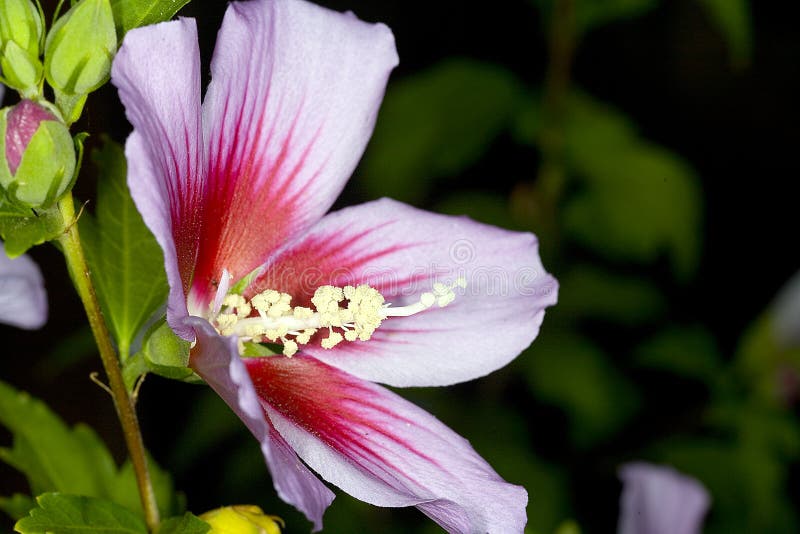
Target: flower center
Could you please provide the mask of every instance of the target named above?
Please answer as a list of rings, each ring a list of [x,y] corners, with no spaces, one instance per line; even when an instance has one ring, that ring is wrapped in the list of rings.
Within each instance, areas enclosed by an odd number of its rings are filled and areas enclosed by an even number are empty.
[[[466,279],[459,278],[452,284],[435,283],[430,292],[423,293],[418,301],[410,305],[399,307],[392,307],[380,292],[368,285],[338,287],[329,285],[319,287],[311,299],[312,308],[291,305],[291,295],[273,290],[262,291],[248,300],[240,294],[227,294],[223,300],[220,310],[209,319],[220,334],[227,336],[235,335],[240,340],[240,351],[244,350],[244,342],[270,342],[283,344],[283,355],[291,357],[319,331],[327,329],[327,335],[320,343],[323,348],[330,349],[344,341],[367,341],[387,317],[405,317],[417,314],[435,305],[444,308],[456,298],[454,288],[466,288]]]

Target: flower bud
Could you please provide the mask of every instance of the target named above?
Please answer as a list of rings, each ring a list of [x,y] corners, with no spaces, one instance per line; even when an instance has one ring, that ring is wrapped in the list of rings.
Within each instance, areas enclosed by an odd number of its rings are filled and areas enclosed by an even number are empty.
[[[43,68],[39,58],[41,54],[40,45],[43,32],[43,24],[40,12],[30,0],[0,0],[0,65],[5,83],[21,92],[25,96],[30,97],[38,94]]]
[[[280,526],[283,526],[283,521],[278,517],[266,515],[258,506],[250,505],[237,505],[215,509],[203,514],[199,517],[210,525],[211,529],[207,534],[280,534]]]
[[[8,42],[14,42],[25,52],[33,58],[38,58],[40,54],[40,44],[43,32],[43,24],[40,12],[30,0],[0,0],[0,50],[4,50]]]
[[[45,108],[29,100],[23,100],[17,105],[0,110],[0,185],[11,200],[32,207],[48,207],[64,194],[71,183],[76,163],[74,144],[67,128],[58,118]]]
[[[117,40],[112,11],[109,0],[80,0],[66,13],[58,19],[47,36],[45,51],[45,75],[50,85],[58,92],[70,95],[84,95],[100,87],[108,78],[113,57],[116,51]]]

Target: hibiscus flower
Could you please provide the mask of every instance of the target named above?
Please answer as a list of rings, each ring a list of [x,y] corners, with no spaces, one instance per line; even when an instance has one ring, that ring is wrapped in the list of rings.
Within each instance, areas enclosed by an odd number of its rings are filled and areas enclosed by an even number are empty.
[[[448,385],[482,376],[508,363],[535,338],[547,307],[556,301],[557,283],[541,266],[535,236],[488,227],[465,218],[436,215],[385,199],[326,214],[358,162],[372,131],[389,74],[398,61],[391,30],[299,0],[253,0],[228,6],[211,63],[212,80],[201,105],[200,64],[195,21],[184,19],[129,31],[113,64],[112,77],[134,130],[127,141],[128,181],[134,201],[162,248],[170,289],[166,320],[178,335],[193,343],[189,365],[231,406],[259,441],[279,496],[302,511],[320,530],[324,511],[335,496],[316,474],[359,499],[380,506],[415,506],[451,532],[523,532],[527,494],[523,488],[505,482],[463,439],[432,416],[376,383],[399,387]],[[264,343],[270,343],[278,354],[264,355]]]

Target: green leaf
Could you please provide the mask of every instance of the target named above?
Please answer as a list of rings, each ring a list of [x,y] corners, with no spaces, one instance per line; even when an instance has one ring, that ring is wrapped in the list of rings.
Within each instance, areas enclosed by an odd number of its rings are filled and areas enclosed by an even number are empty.
[[[47,492],[36,499],[39,507],[32,510],[29,517],[21,519],[15,526],[15,531],[24,534],[50,534],[85,533],[89,532],[99,534],[147,534],[148,530],[142,518],[125,508],[112,502],[96,498]]]
[[[42,402],[14,389],[0,381],[0,423],[9,429],[13,436],[13,445],[12,449],[0,448],[0,459],[25,474],[34,494],[54,491],[98,497],[110,498],[132,510],[141,510],[135,477],[132,468],[127,463],[118,469],[109,451],[93,430],[81,423],[71,429]],[[150,459],[148,463],[159,509],[165,516],[183,511],[183,503],[175,493],[170,476]]]
[[[78,494],[99,495],[106,489],[102,479],[110,455],[94,433],[87,427],[80,425],[73,430],[69,429],[45,404],[0,382],[0,423],[9,429],[14,437],[13,449],[0,449],[0,459],[23,472],[28,479],[34,494],[54,490]]]
[[[126,163],[122,147],[107,138],[102,149],[93,153],[93,158],[99,169],[98,197],[95,218],[85,214],[80,220],[84,243],[100,301],[119,349],[123,361],[128,357],[131,344],[141,328],[156,310],[165,302],[168,289],[163,264],[161,249],[145,225],[130,196],[126,182]]]
[[[674,153],[640,138],[626,116],[584,95],[574,95],[570,101],[566,130],[566,155],[568,168],[580,182],[577,193],[569,198],[564,209],[564,224],[566,231],[581,243],[614,260],[652,263],[665,253],[669,256],[675,275],[684,280],[695,271],[700,253],[701,217],[700,190],[698,180],[692,169]]]
[[[212,528],[207,523],[192,514],[188,512],[180,517],[169,518],[161,522],[156,534],[205,534]]]
[[[455,176],[478,160],[488,149],[493,139],[510,124],[520,92],[520,84],[512,74],[494,65],[463,59],[451,59],[423,72],[394,84],[389,90],[383,103],[380,118],[361,167],[361,180],[368,193],[373,196],[388,196],[407,201],[418,201],[426,196],[436,179]]]
[[[171,476],[167,472],[160,468],[148,454],[148,466],[152,485],[160,513],[165,516],[182,512],[185,508],[185,499],[182,494],[176,493]],[[140,514],[144,514],[137,486],[135,472],[130,461],[126,461],[109,481],[109,490],[107,496],[116,503]]]
[[[731,64],[736,68],[741,68],[747,66],[752,58],[753,39],[752,34],[753,33],[749,2],[748,0],[700,0],[707,11],[709,17],[727,43],[730,53]]]
[[[17,493],[10,497],[0,497],[0,510],[2,510],[14,520],[18,520],[28,515],[30,510],[36,506],[35,501],[31,498],[29,496]]]
[[[665,308],[664,298],[656,287],[646,280],[618,275],[590,265],[579,264],[560,277],[559,304],[558,311],[568,317],[580,318],[587,317],[628,325],[636,325],[655,319]]]
[[[0,197],[0,236],[5,242],[5,250],[7,255],[12,258],[20,256],[32,247],[54,239],[62,233],[66,224],[57,206],[46,210],[24,210],[12,204],[7,199]]]
[[[683,327],[673,326],[662,330],[646,341],[635,350],[635,357],[639,364],[649,367],[672,372],[681,375],[711,382],[721,373],[722,361],[713,336],[704,328],[700,326]]]
[[[657,0],[577,0],[575,10],[575,22],[578,32],[582,33],[618,20],[627,20],[642,15],[657,5]]]
[[[169,20],[184,6],[191,0],[111,0],[111,7],[113,12],[118,39],[121,43],[122,38],[127,31],[139,27]]]

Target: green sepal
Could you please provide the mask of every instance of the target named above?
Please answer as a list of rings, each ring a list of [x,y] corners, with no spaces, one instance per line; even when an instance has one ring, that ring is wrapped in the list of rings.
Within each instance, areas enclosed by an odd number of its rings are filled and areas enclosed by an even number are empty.
[[[145,335],[142,349],[126,361],[123,367],[123,373],[127,388],[131,391],[140,375],[150,372],[171,379],[192,382],[200,382],[201,380],[188,366],[189,361],[190,343],[178,337],[172,330],[166,322],[162,320],[151,327]]]
[[[71,125],[79,119],[81,115],[88,96],[87,94],[71,94],[63,92],[57,89],[54,89],[55,98],[58,109],[67,125]]]
[[[35,5],[29,0],[0,0],[0,41],[0,50],[8,43],[13,42],[23,50],[31,57],[37,58],[40,54],[43,35],[43,16],[40,6]]]
[[[40,94],[41,81],[43,77],[43,66],[39,58],[32,55],[13,41],[9,41],[4,47],[2,56],[0,56],[0,67],[3,71],[2,83],[19,91],[23,98],[36,99]]]
[[[117,42],[113,16],[109,0],[81,0],[73,5],[67,12],[57,20],[48,34],[45,46],[45,75],[49,84],[56,90],[70,95],[85,95],[100,87],[109,79],[111,63],[116,52]]]
[[[106,534],[147,534],[148,530],[142,518],[126,508],[107,500],[91,497],[54,493],[46,493],[36,498],[38,506],[31,511],[29,516],[22,519],[15,524],[15,531],[21,534],[41,534],[79,532],[96,532]]]

